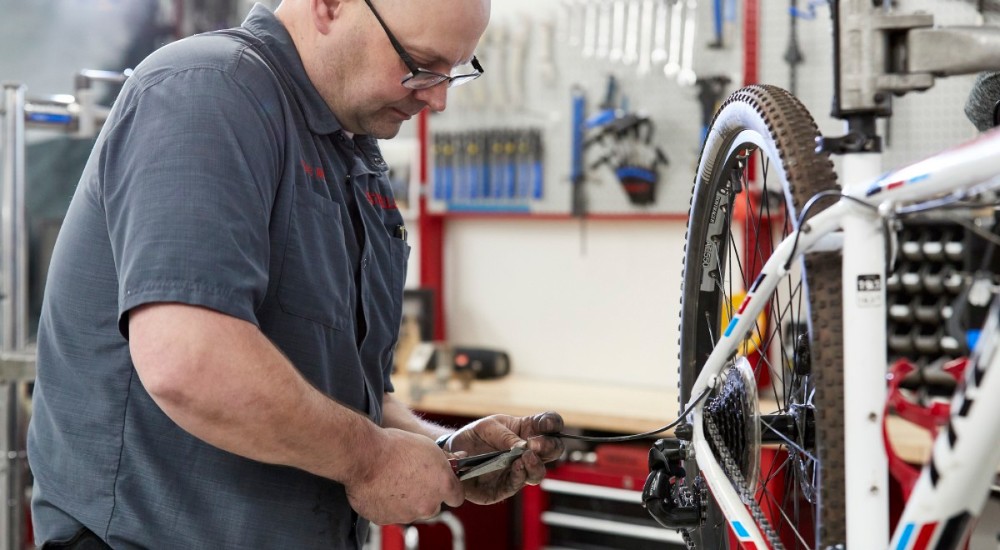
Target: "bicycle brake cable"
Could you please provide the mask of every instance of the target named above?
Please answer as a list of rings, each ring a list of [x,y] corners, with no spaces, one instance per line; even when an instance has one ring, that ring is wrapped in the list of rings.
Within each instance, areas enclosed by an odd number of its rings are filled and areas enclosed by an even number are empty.
[[[786,270],[790,268],[792,262],[796,256],[796,252],[801,234],[801,229],[806,220],[808,213],[817,203],[821,199],[831,196],[836,196],[842,199],[846,199],[861,205],[877,211],[877,207],[857,198],[847,195],[842,194],[840,190],[826,190],[816,194],[809,199],[803,208],[798,218],[796,227],[799,229],[795,232],[795,237],[788,260],[784,266]]]
[[[684,420],[694,407],[704,399],[712,388],[706,388],[674,421],[658,429],[638,434],[619,436],[586,436],[566,433],[548,434],[564,438],[592,442],[602,442],[606,443],[632,441],[661,433],[677,426]]]

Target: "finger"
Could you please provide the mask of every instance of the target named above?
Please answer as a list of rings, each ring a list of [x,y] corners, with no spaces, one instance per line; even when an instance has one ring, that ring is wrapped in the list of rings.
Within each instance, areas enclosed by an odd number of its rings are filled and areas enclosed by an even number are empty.
[[[523,465],[525,472],[525,478],[524,483],[532,485],[538,485],[544,478],[546,473],[546,469],[541,458],[532,452],[524,454],[519,460]]]
[[[483,423],[483,428],[484,432],[479,434],[483,440],[501,450],[508,450],[520,444],[526,444],[526,441],[518,434],[511,430],[506,426],[499,422],[490,422],[488,423]]]
[[[452,476],[443,500],[444,504],[453,508],[461,506],[465,500],[464,488],[457,476]]]
[[[555,434],[561,432],[565,426],[562,417],[557,413],[552,411],[549,411],[532,416],[530,424],[531,428],[535,434]]]
[[[511,464],[509,476],[507,476],[507,492],[511,494],[521,489],[527,480],[528,475],[524,459],[524,458],[532,453],[527,453],[515,461]]]
[[[528,447],[532,452],[540,457],[543,462],[551,462],[559,458],[564,453],[564,444],[561,438],[553,436],[538,436],[528,440]]]

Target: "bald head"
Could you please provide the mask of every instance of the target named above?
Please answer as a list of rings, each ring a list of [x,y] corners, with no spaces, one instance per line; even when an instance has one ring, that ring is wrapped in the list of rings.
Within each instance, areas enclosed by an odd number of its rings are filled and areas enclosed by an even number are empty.
[[[416,66],[425,70],[445,74],[470,61],[489,21],[490,0],[283,0],[276,13],[291,35],[310,79],[344,127],[351,132],[386,137],[394,136],[402,122],[426,107],[439,112],[445,108],[447,89],[445,84],[426,90],[408,90],[401,83],[411,72],[389,40],[390,32]],[[384,29],[375,14],[376,10],[385,25]]]

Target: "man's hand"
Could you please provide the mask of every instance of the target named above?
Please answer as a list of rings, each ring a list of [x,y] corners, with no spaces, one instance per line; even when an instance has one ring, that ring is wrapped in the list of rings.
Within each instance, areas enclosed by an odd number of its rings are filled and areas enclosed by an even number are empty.
[[[563,443],[559,437],[551,436],[563,430],[563,421],[559,413],[547,412],[533,416],[517,418],[505,415],[495,415],[484,418],[465,426],[451,436],[445,450],[452,452],[464,451],[469,456],[500,450],[506,450],[523,441],[527,441],[527,451],[507,469],[463,481],[466,499],[477,504],[490,504],[510,497],[527,484],[537,485],[545,476],[544,464],[557,459],[563,453]]]
[[[363,517],[379,525],[406,523],[435,516],[439,513],[442,503],[457,508],[465,499],[462,485],[453,472],[445,454],[427,437],[396,429],[388,428],[383,430],[385,438],[371,454],[371,462],[366,470],[345,484],[347,496],[353,509]]]

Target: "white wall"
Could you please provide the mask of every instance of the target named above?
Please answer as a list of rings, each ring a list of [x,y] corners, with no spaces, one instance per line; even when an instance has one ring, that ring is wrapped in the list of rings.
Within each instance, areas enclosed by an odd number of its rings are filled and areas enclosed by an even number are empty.
[[[584,238],[576,221],[498,221],[478,220],[449,220],[446,241],[446,303],[449,340],[457,343],[501,348],[511,354],[513,367],[519,374],[650,387],[674,387],[676,383],[677,331],[684,222],[648,221],[587,221]]]

